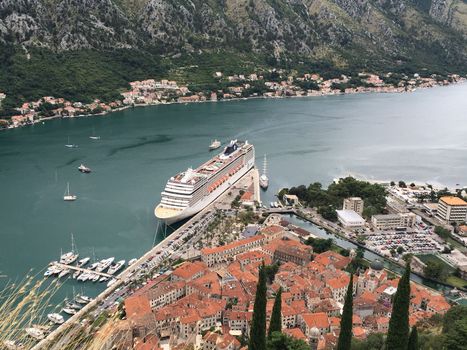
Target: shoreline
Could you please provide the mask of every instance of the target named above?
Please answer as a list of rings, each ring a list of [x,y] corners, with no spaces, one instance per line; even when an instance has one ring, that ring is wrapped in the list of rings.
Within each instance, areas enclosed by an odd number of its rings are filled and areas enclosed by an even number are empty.
[[[452,86],[466,83],[467,79],[462,77],[460,80],[441,85],[427,86],[422,87],[417,86],[411,90],[398,91],[396,87],[394,91],[375,91],[369,90],[365,91],[343,92],[336,92],[332,91],[328,93],[322,92],[315,94],[310,94],[290,96],[260,96],[234,97],[226,99],[212,100],[188,101],[176,101],[152,103],[148,103],[127,105],[99,113],[80,114],[73,116],[67,116],[57,115],[48,117],[44,117],[25,124],[15,126],[11,126],[4,128],[0,128],[0,132],[34,125],[42,123],[45,124],[45,122],[56,119],[66,119],[81,118],[99,116],[105,116],[130,109],[142,107],[151,107],[165,105],[182,104],[186,105],[191,104],[207,103],[228,102],[262,99],[283,99],[306,98],[349,95],[374,94],[391,94],[398,93],[398,94],[415,92],[417,90],[425,90],[435,88],[449,87]],[[379,89],[377,87],[368,89]]]

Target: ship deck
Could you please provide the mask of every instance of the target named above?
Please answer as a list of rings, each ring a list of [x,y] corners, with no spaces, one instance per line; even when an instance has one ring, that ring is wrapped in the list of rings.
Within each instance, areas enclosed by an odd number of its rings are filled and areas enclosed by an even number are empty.
[[[165,219],[170,218],[179,214],[182,210],[180,209],[175,209],[171,208],[163,207],[160,205],[158,205],[155,210],[155,214],[157,218],[161,219]]]
[[[240,155],[242,150],[246,150],[245,146],[252,146],[250,145],[241,144],[235,153],[230,155],[228,158],[223,159],[220,157],[223,152],[210,159],[195,169],[193,171],[193,176],[191,179],[196,183],[202,178],[210,177],[220,171]],[[176,175],[171,181],[178,183],[182,183],[182,180],[185,175],[185,171]]]

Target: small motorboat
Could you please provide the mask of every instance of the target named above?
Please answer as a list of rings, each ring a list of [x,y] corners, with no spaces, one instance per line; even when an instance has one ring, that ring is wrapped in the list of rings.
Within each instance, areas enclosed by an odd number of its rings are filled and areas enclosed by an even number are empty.
[[[61,271],[58,276],[60,278],[64,277],[70,273],[72,271],[69,269],[65,269]]]
[[[209,150],[214,150],[220,147],[221,146],[221,142],[216,139],[213,141],[212,141],[209,147]]]
[[[80,259],[77,264],[78,267],[82,267],[87,264],[90,260],[90,257],[87,257]]]
[[[77,313],[77,310],[72,308],[70,308],[66,307],[62,309],[63,312],[69,315],[73,315]]]
[[[113,285],[117,280],[114,278],[113,278],[107,283],[107,287],[109,287]]]
[[[78,168],[79,171],[83,173],[91,173],[91,169],[88,167],[87,167],[83,164],[81,164]]]
[[[77,296],[76,301],[81,304],[86,304],[92,301],[94,299],[92,298],[91,298],[85,295],[79,295],[81,296]]]
[[[44,331],[35,327],[25,328],[26,333],[31,337],[38,340],[41,340],[45,338],[45,334]]]
[[[56,324],[63,324],[65,321],[63,316],[57,313],[51,313],[47,315],[47,318],[52,322]]]

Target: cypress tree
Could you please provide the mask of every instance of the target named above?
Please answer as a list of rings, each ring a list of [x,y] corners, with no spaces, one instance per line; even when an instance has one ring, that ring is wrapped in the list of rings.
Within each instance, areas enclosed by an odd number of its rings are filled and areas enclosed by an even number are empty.
[[[259,276],[256,293],[253,312],[252,325],[250,331],[248,350],[266,350],[266,294],[267,290],[266,283],[266,273],[264,263],[260,268],[259,272]]]
[[[351,346],[352,332],[352,327],[353,319],[352,321],[353,311],[353,275],[351,275],[347,291],[340,324],[340,332],[338,340],[337,350],[350,350]]]
[[[386,348],[389,350],[405,350],[407,349],[409,334],[409,315],[410,293],[410,261],[407,263],[405,271],[399,282],[394,298],[391,316],[386,343]]]
[[[268,333],[268,337],[270,338],[273,332],[281,332],[282,327],[281,310],[281,300],[282,288],[279,288],[279,289],[276,294],[271,316]]]
[[[411,331],[409,339],[408,344],[407,350],[417,350],[419,349],[418,340],[418,334],[417,327],[415,326],[413,326]]]

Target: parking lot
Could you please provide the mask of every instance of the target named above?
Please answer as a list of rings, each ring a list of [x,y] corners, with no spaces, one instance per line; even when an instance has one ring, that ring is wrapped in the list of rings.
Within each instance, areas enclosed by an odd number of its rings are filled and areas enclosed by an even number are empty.
[[[403,250],[402,254],[410,253],[415,254],[428,254],[443,251],[444,247],[443,244],[437,241],[436,236],[430,229],[408,232],[404,231],[400,232],[392,231],[385,231],[375,232],[368,236],[365,242],[367,247],[381,254],[389,257],[392,256],[391,251],[396,251],[396,252],[402,248]]]

